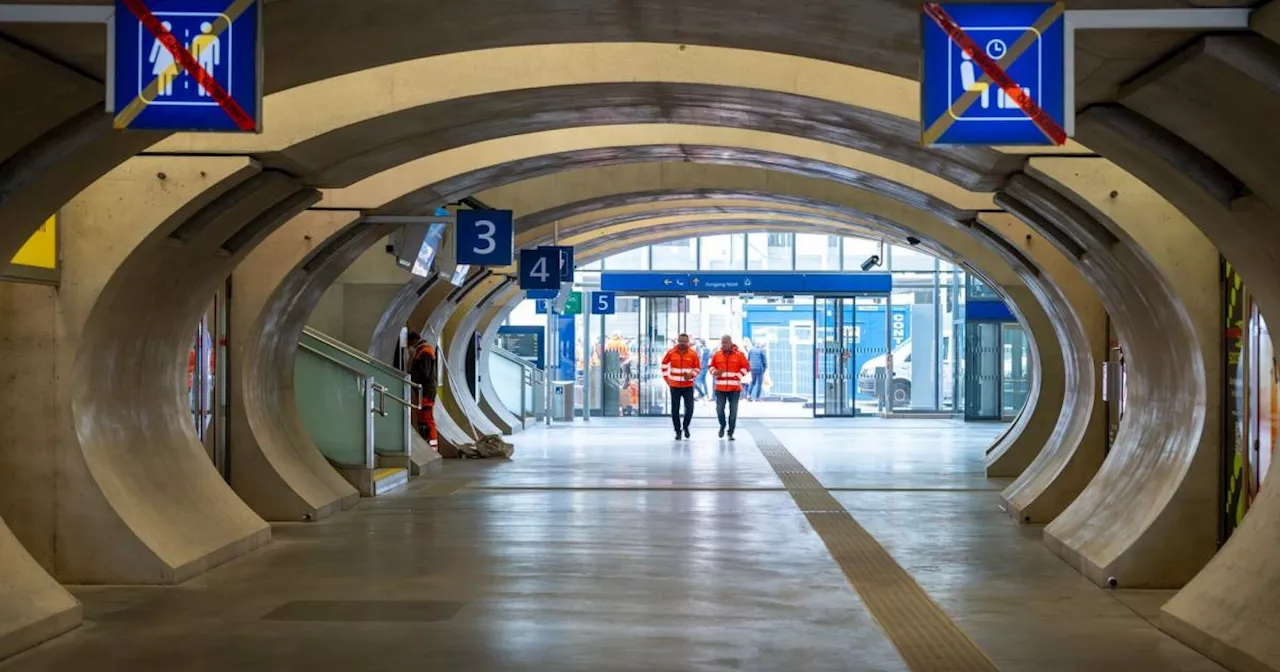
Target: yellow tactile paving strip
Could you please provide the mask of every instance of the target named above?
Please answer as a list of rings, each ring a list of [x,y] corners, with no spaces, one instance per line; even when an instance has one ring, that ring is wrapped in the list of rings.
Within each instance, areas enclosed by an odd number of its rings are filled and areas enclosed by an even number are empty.
[[[750,422],[745,425],[760,450],[845,574],[849,582],[911,670],[915,672],[946,672],[991,671],[999,669],[956,624],[938,607],[918,584],[787,449],[771,432],[758,423]]]

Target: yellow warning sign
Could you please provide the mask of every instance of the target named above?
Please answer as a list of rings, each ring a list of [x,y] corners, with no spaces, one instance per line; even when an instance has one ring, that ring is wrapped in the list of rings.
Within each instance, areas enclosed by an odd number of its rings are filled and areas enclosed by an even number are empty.
[[[53,270],[57,269],[57,252],[56,215],[50,217],[40,228],[24,245],[12,259],[12,264]]]

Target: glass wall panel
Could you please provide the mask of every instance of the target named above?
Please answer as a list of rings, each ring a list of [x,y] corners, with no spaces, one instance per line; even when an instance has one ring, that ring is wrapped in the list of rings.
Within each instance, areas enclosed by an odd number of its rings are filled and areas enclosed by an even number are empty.
[[[737,270],[745,270],[745,234],[729,234],[703,237],[701,242],[700,257],[700,270],[716,271]]]
[[[936,258],[931,255],[909,247],[892,246],[890,257],[890,270],[897,271],[935,271]]]
[[[751,233],[747,235],[748,244],[747,257],[748,270],[775,271],[786,271],[793,270],[794,235],[789,233]]]
[[[1002,411],[1004,419],[1013,419],[1018,415],[1026,401],[1030,387],[1032,367],[1029,348],[1023,327],[1016,323],[1007,323],[1002,326],[1003,374],[1002,391]]]
[[[848,237],[843,240],[843,269],[849,271],[858,271],[865,260],[871,256],[879,253],[879,241],[864,238]],[[886,270],[881,267],[872,270],[881,271]]]
[[[697,270],[698,266],[697,237],[652,245],[651,270]]]
[[[802,271],[840,271],[840,237],[823,235],[807,234],[795,234],[795,270]]]
[[[604,261],[604,268],[611,271],[630,270],[649,270],[649,247],[643,247],[619,253],[608,257]]]

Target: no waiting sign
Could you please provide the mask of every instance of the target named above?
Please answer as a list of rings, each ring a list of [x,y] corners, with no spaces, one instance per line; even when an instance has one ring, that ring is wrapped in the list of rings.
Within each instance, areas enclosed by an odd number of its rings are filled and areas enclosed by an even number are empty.
[[[1065,108],[1065,50],[1064,7],[1062,3],[942,4],[931,2],[925,4],[922,18],[922,139],[925,146],[960,144],[1001,145],[1062,145],[1067,139],[1062,127]]]

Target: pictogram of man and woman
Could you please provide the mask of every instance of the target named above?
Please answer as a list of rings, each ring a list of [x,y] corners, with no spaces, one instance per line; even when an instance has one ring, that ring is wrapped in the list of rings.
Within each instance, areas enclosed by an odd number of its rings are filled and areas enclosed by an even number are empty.
[[[213,34],[213,23],[203,21],[200,26],[200,33],[184,45],[200,67],[211,75],[217,76],[213,69],[222,63],[221,37]],[[174,82],[183,74],[190,74],[180,72],[180,67],[173,55],[158,39],[154,39],[148,60],[152,67],[152,75],[158,79],[157,97],[173,97]],[[208,97],[212,95],[196,81],[198,97]],[[162,23],[167,32],[173,32],[172,22],[166,21]]]

